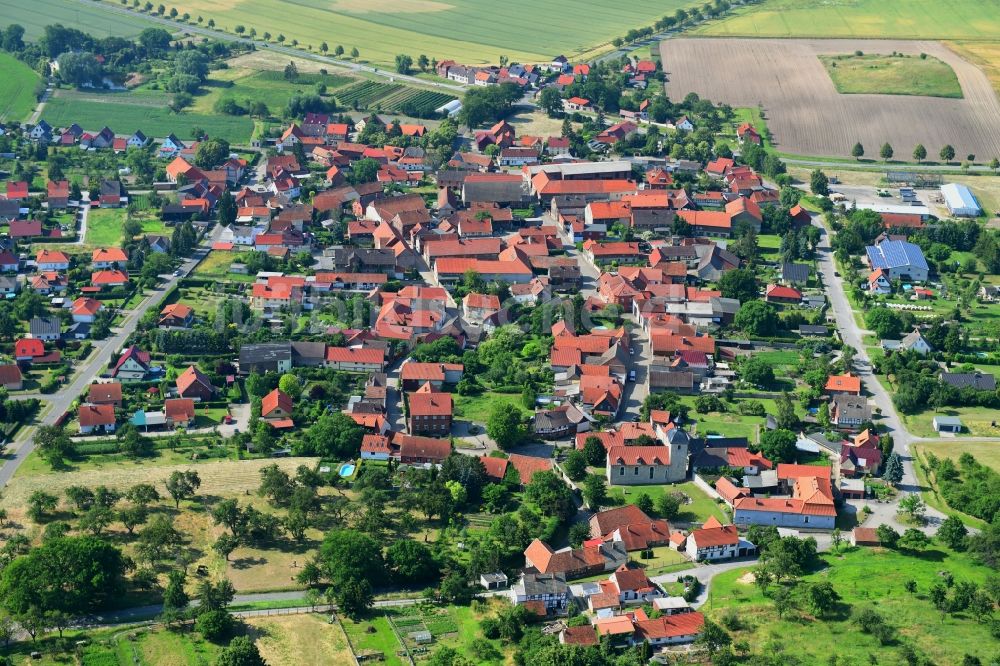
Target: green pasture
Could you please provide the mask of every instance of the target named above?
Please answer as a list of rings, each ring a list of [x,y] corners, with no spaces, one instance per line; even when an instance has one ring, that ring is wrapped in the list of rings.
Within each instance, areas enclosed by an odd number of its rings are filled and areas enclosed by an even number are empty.
[[[906,55],[852,54],[853,55],[819,56],[838,92],[844,94],[880,94],[924,96],[954,98],[962,98],[963,94],[957,76],[951,67],[937,58]]]
[[[30,115],[36,104],[35,93],[35,88],[39,80],[38,74],[21,61],[6,53],[0,53],[0,120],[20,121],[26,119]]]
[[[0,0],[0,14],[3,25],[14,23],[22,25],[25,29],[25,40],[34,40],[42,35],[45,26],[57,23],[78,29],[95,38],[103,38],[109,36],[131,37],[154,24],[142,18],[109,12],[100,8],[99,3],[86,3],[63,0]]]
[[[178,114],[167,108],[170,97],[167,93],[152,91],[109,93],[87,93],[65,90],[61,90],[46,105],[43,116],[54,127],[67,126],[75,122],[85,128],[95,130],[107,125],[117,133],[130,133],[140,128],[148,136],[161,138],[172,132],[182,139],[192,139],[192,128],[199,127],[213,137],[223,138],[233,143],[247,143],[254,127],[249,117],[235,117],[216,114],[185,111]]]

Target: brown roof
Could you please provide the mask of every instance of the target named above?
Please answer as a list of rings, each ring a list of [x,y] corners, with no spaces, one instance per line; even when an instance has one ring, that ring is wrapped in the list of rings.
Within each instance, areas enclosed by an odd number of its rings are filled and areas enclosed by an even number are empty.
[[[122,400],[122,385],[118,382],[107,382],[109,383],[93,384],[91,385],[88,392],[88,402],[97,403],[118,402]]]
[[[393,437],[392,445],[399,447],[401,457],[424,458],[443,460],[451,454],[451,444],[449,440],[409,435],[402,433],[396,433]]]
[[[114,405],[82,405],[79,409],[79,421],[81,426],[85,427],[89,427],[115,424]]]
[[[519,454],[509,454],[509,462],[518,472],[522,485],[528,485],[536,473],[544,471],[551,471],[553,467],[552,460]]]
[[[562,633],[562,643],[573,645],[591,646],[599,644],[596,632],[593,625],[587,624],[588,625],[574,626],[565,628]]]
[[[194,400],[189,398],[178,398],[174,399],[167,399],[164,403],[164,411],[167,419],[174,421],[186,421],[193,420],[195,416],[195,407]]]
[[[592,516],[591,521],[595,521],[598,528],[598,533],[591,536],[602,536],[629,524],[636,524],[644,522],[650,522],[652,519],[634,504],[631,504],[620,507],[598,512]]]
[[[213,390],[215,390],[208,377],[193,365],[192,365],[179,376],[176,381],[176,387],[180,393],[186,392],[190,387],[196,383],[200,383]]]
[[[480,459],[485,469],[488,478],[500,481],[504,478],[509,462],[506,458],[501,458],[489,456],[482,456]]]

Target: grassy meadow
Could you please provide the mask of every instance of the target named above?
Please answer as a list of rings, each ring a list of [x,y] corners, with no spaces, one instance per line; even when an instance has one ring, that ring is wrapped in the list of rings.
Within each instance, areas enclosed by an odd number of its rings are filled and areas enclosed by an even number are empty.
[[[170,97],[167,93],[156,91],[105,93],[60,90],[46,105],[43,118],[56,127],[65,127],[75,122],[88,130],[98,130],[106,124],[117,133],[130,133],[138,129],[150,136],[161,138],[172,132],[182,139],[192,139],[192,129],[198,127],[204,130],[211,136],[223,138],[233,143],[248,143],[253,129],[253,122],[247,117],[235,117],[216,114],[212,112],[200,113],[189,111],[174,113],[167,107]]]
[[[39,76],[28,66],[7,53],[0,53],[0,114],[0,120],[7,121],[17,121],[24,120],[30,115],[36,104],[35,95],[35,87],[39,80]]]
[[[765,597],[747,574],[751,569],[738,569],[721,573],[712,580],[709,601],[703,609],[717,622],[735,610],[743,627],[730,632],[734,641],[747,640],[757,653],[763,648],[779,661],[783,652],[807,664],[826,664],[830,655],[837,654],[839,663],[850,664],[875,663],[884,664],[907,663],[900,657],[900,645],[904,642],[929,659],[929,663],[960,664],[967,652],[987,661],[995,654],[995,642],[990,636],[988,625],[978,622],[968,613],[942,615],[929,600],[930,587],[941,580],[940,571],[950,571],[956,582],[971,581],[982,584],[990,570],[971,561],[968,556],[934,546],[922,552],[898,552],[879,549],[849,549],[841,555],[823,554],[819,569],[804,576],[798,587],[804,589],[803,583],[830,582],[842,599],[840,607],[827,617],[819,618],[812,613],[799,590],[792,590],[792,609],[779,616],[773,601]],[[873,636],[860,632],[850,614],[864,608],[874,608],[896,629],[897,639],[889,645],[882,646]],[[904,585],[910,579],[918,585],[915,595],[906,591]]]
[[[853,38],[950,39],[972,39],[987,40],[1000,38],[1000,3],[977,0],[950,0],[946,2],[935,0],[853,0],[849,2],[830,2],[826,0],[765,0],[760,3],[738,9],[729,17],[705,24],[695,30],[696,34],[715,36]]]
[[[632,28],[646,26],[679,8],[697,4],[684,0],[639,0],[629,5],[629,12],[618,11],[603,0],[552,0],[543,4],[526,0],[512,0],[505,5],[502,18],[495,13],[495,5],[485,0],[394,0],[337,0],[227,0],[180,0],[174,4],[179,12],[214,19],[218,28],[231,32],[239,25],[255,29],[258,37],[266,31],[275,36],[283,34],[287,43],[298,39],[299,45],[317,51],[324,41],[332,52],[339,43],[349,54],[354,47],[360,51],[359,59],[378,64],[391,64],[398,53],[423,54],[439,60],[452,59],[469,64],[498,62],[501,54],[521,61],[546,62],[562,52],[569,57],[609,43]],[[526,29],[525,20],[542,29]]]
[[[951,67],[939,59],[932,57],[923,58],[905,55],[864,54],[860,55],[819,56],[838,92],[842,94],[880,94],[962,98],[963,94],[957,77]]]

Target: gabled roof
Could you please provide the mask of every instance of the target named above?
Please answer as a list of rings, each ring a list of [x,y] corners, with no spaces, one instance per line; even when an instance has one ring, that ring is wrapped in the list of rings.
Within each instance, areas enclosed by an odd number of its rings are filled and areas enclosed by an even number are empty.
[[[665,446],[613,446],[608,450],[607,457],[608,465],[659,465],[664,466],[670,464],[670,448]]]
[[[536,473],[544,471],[550,471],[554,468],[551,459],[547,459],[519,454],[509,454],[509,464],[513,466],[518,472],[521,483],[525,486],[529,484]]]
[[[86,404],[79,407],[78,418],[80,425],[84,427],[104,426],[115,424],[115,419],[114,406],[109,404],[98,405]]]
[[[195,384],[200,384],[214,391],[214,387],[211,383],[210,379],[193,365],[191,365],[184,372],[179,375],[176,381],[176,386],[179,392],[183,394],[185,392]]]
[[[261,405],[261,415],[265,417],[277,409],[281,409],[284,413],[291,413],[293,409],[292,397],[276,388],[262,398]]]

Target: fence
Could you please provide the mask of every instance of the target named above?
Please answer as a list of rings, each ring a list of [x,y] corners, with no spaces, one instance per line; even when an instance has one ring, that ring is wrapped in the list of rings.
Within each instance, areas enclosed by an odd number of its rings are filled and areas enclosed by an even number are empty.
[[[693,481],[695,485],[715,500],[723,500],[720,494],[707,482],[698,474],[693,474]]]
[[[235,616],[243,618],[278,616],[331,612],[335,610],[335,606],[331,604],[320,604],[315,606],[305,606],[289,608],[265,609],[238,611],[231,613]]]

